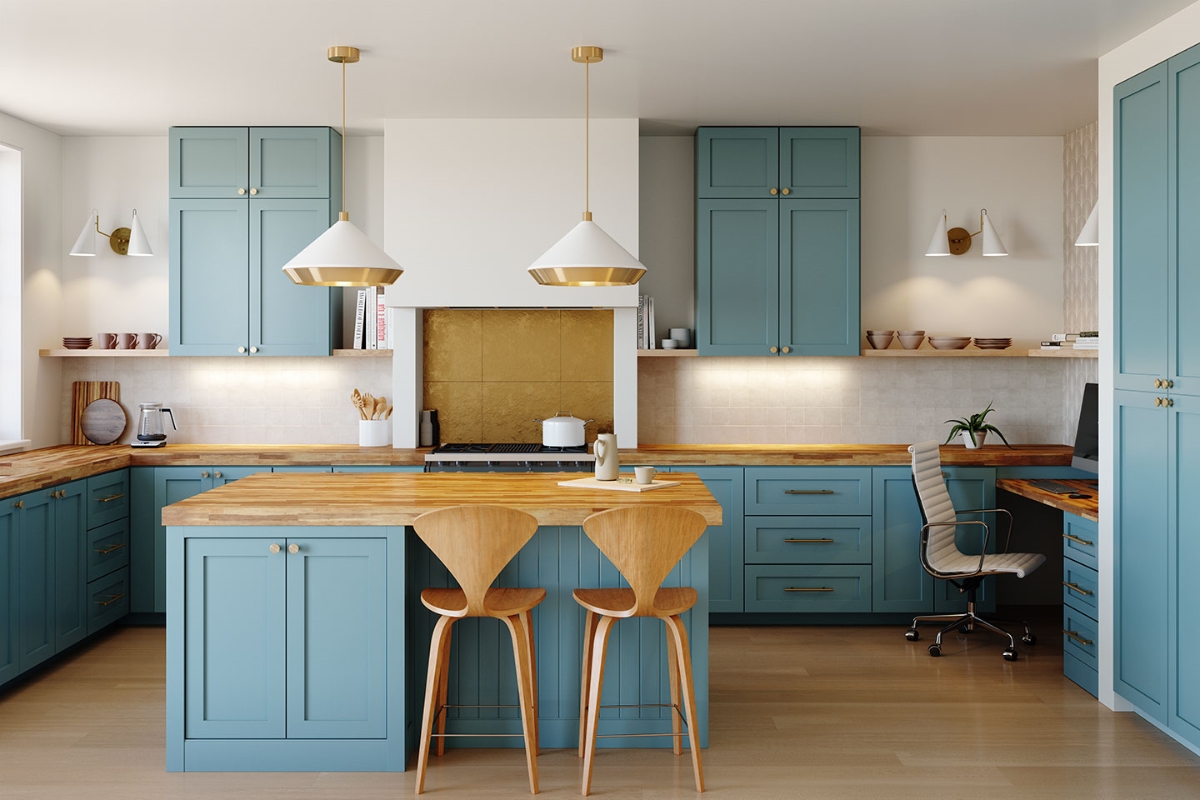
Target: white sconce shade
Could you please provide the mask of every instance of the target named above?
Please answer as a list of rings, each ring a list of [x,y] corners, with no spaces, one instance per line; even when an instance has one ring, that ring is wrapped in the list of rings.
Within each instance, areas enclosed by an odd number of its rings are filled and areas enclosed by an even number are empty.
[[[98,229],[97,212],[93,210],[70,251],[71,256],[95,257],[95,243],[96,233]]]
[[[1075,243],[1075,246],[1088,247],[1094,247],[1099,245],[1098,216],[1098,200],[1090,213]]]
[[[983,240],[983,256],[1007,256],[1008,252],[1002,242],[991,223],[986,211],[985,209],[981,212]]]
[[[563,286],[615,286],[635,284],[645,272],[644,266],[589,218],[580,222],[527,269],[539,284]]]
[[[391,285],[404,272],[398,264],[349,221],[347,212],[342,212],[338,221],[288,262],[282,269],[295,283],[312,286],[362,286]]]
[[[939,217],[928,246],[926,256],[950,256],[947,227],[947,219],[945,209],[942,213]]]
[[[131,230],[127,254],[131,256],[152,256],[153,252],[140,222],[136,209],[134,209],[131,226]]]

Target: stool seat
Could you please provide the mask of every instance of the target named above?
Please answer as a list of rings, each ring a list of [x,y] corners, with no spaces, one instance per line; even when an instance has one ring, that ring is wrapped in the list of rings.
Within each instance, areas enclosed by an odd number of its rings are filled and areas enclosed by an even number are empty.
[[[590,611],[601,615],[619,618],[627,618],[639,616],[668,617],[681,614],[694,606],[698,600],[698,592],[692,587],[667,587],[658,589],[653,600],[653,609],[651,613],[637,613],[637,600],[634,591],[629,588],[577,589],[573,591],[573,596],[577,603]]]
[[[546,596],[545,588],[489,588],[484,595],[484,606],[488,616],[502,618],[529,611],[543,601]],[[422,591],[420,599],[427,608],[435,613],[449,617],[462,618],[470,616],[466,594],[462,589],[446,588],[427,588]]]

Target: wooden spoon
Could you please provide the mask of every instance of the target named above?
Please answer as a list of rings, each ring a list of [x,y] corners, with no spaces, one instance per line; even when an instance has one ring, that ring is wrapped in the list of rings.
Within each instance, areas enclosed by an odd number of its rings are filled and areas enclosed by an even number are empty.
[[[384,419],[383,414],[387,407],[387,403],[386,396],[381,396],[376,399],[376,404],[373,419]]]
[[[353,405],[359,410],[361,419],[368,419],[368,418],[365,412],[365,404],[364,399],[357,388],[355,388],[351,396]]]

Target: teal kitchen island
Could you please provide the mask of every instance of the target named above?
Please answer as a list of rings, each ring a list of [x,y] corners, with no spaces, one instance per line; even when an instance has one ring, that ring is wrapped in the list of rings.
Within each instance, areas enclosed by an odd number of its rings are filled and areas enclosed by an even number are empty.
[[[534,611],[541,749],[577,747],[583,612],[570,595],[574,588],[620,586],[620,575],[585,536],[580,525],[591,512],[639,504],[682,506],[699,511],[712,526],[722,523],[722,508],[695,474],[671,474],[681,485],[642,493],[559,487],[579,474],[420,473],[416,474],[256,474],[162,509],[167,530],[167,770],[172,771],[403,771],[416,744],[432,618],[417,599],[422,588],[452,585],[448,574],[408,527],[422,512],[459,504],[498,504],[523,510],[539,519],[539,532],[501,574],[498,586],[542,586],[547,599]],[[469,706],[516,703],[512,656],[497,620],[464,620],[454,627],[449,703]],[[663,625],[656,619],[622,621],[611,639],[607,662],[603,704],[670,703]],[[708,548],[706,535],[681,561],[663,585],[696,587],[701,599],[684,617],[690,636],[701,743],[708,745]],[[452,712],[446,732],[469,735],[448,743],[472,747],[521,746],[518,709],[461,708]],[[600,741],[611,747],[670,746],[670,738],[638,738],[638,734],[670,732],[670,708],[621,708],[602,711],[601,733],[624,735]],[[494,733],[518,734],[511,739],[482,738]]]

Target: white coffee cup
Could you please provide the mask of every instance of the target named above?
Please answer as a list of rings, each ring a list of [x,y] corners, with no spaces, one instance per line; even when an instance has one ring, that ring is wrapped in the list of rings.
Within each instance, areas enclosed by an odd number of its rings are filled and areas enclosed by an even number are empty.
[[[682,349],[690,348],[691,344],[691,340],[690,329],[684,328],[669,328],[669,337],[678,343],[678,347]]]
[[[661,342],[662,349],[675,349],[679,347],[679,343],[675,339],[667,338],[663,338]]]
[[[639,466],[634,468],[636,483],[642,485],[648,485],[652,483],[657,475],[657,471],[654,467],[648,466]]]

